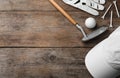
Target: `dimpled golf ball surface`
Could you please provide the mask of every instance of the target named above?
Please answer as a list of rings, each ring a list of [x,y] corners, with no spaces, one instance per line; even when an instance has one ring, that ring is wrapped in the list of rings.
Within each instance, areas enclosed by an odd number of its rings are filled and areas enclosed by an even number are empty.
[[[94,28],[96,25],[96,20],[94,18],[90,17],[85,20],[85,24],[87,28]]]

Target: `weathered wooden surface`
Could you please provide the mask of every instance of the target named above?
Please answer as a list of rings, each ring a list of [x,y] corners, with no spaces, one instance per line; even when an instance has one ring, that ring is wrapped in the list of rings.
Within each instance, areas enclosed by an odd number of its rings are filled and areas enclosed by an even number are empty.
[[[78,47],[91,47],[95,45],[97,43],[109,35],[108,34],[107,32],[105,36],[104,34],[104,37],[99,37],[94,41],[89,42],[89,43],[90,44],[81,42],[81,40],[82,36],[80,31],[74,26],[71,24],[62,16],[57,12],[37,12],[14,12],[6,13],[8,12],[4,12],[0,14],[0,34],[0,46],[32,46],[37,47],[35,46],[44,47]],[[77,19],[78,17],[78,21],[85,21],[81,18],[76,16]],[[79,12],[75,13],[74,11],[73,15],[79,15]],[[87,29],[86,31],[88,31]]]
[[[47,11],[56,10],[49,2],[49,0],[33,0],[35,1],[31,0],[0,0],[0,10],[2,11],[11,10],[15,10],[19,11],[17,10],[28,11]],[[72,10],[76,11],[74,10],[80,11],[67,5],[62,2],[62,0],[54,0],[57,2],[63,7],[67,10],[72,11],[70,10],[74,11]],[[107,5],[114,0],[106,0],[108,1],[106,5]],[[118,0],[118,4],[119,6],[119,3],[120,1]],[[117,7],[119,7],[120,9],[120,6]]]
[[[114,28],[109,29],[106,33],[101,36],[98,37],[93,40],[86,43],[81,42],[82,35],[80,31],[75,27],[50,4],[48,0],[0,0],[0,78],[92,78],[91,76],[87,70],[84,62],[85,56],[91,48],[104,39],[114,30],[119,26],[120,26],[120,20],[117,16],[114,7],[112,7],[112,10],[114,10],[114,16],[113,20]],[[71,16],[77,20],[83,27],[88,34],[92,31],[90,30],[89,30],[84,26],[84,22],[86,18],[93,16],[86,13],[82,11],[69,6],[63,3],[62,0],[56,0],[65,10],[69,12]],[[103,25],[109,26],[110,11],[104,20],[100,18],[103,15],[104,11],[100,11],[100,16],[96,17],[95,17],[97,21],[99,27]],[[106,9],[112,0],[106,0],[108,1],[105,5],[105,9]],[[120,12],[120,0],[116,0],[118,1],[118,6]]]
[[[89,50],[89,48],[63,48],[28,48],[2,48],[4,49],[0,49],[0,77],[3,78],[91,78],[86,69],[84,65],[84,60],[85,56]]]
[[[5,0],[4,2],[3,0],[3,5],[0,5],[2,7],[3,7],[8,4],[9,8],[10,7],[10,3],[12,3],[14,8],[16,8],[15,12],[14,10],[13,12],[12,9],[8,9],[2,8],[6,10],[7,11],[2,11],[2,9],[1,8],[0,17],[0,45],[1,47],[8,46],[21,46],[40,47],[80,47],[92,47],[105,38],[111,33],[111,29],[101,37],[101,36],[98,37],[92,41],[88,42],[90,43],[85,43],[81,42],[82,35],[80,31],[69,22],[65,17],[61,15],[58,11],[52,10],[49,8],[54,8],[49,2],[49,1],[40,0],[36,0],[32,2],[31,0],[30,1],[26,0],[16,0],[12,1],[12,0],[9,2],[9,0]],[[81,24],[87,33],[90,33],[90,30],[86,29],[84,25],[84,22],[86,18],[90,16],[90,15],[82,11],[73,12],[72,9],[69,13]],[[99,27],[104,25],[109,26],[109,15],[106,19],[106,20],[101,19],[100,16],[98,17],[94,17],[97,19],[98,25]],[[116,19],[116,15],[114,15],[115,18],[113,22],[114,22],[114,26],[113,30],[120,25],[119,23],[120,21],[117,17]],[[32,11],[29,8],[34,6],[36,2],[36,7],[39,3],[39,7],[40,11],[35,7],[33,8],[37,10],[36,11]],[[23,10],[23,8],[19,6],[23,6],[25,9],[29,9],[28,10]],[[47,10],[45,8],[50,9],[46,11]],[[59,2],[63,4],[61,1]],[[8,8],[7,5],[6,8]],[[42,5],[43,3],[43,7]],[[40,6],[41,4],[41,8]],[[27,11],[29,10],[31,11]],[[26,7],[27,6],[29,7]],[[22,10],[24,11],[21,11]]]

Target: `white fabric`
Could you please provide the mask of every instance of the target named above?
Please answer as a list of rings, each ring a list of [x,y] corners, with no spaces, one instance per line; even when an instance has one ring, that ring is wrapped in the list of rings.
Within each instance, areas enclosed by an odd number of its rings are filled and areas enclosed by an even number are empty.
[[[63,2],[65,2],[67,4],[72,6],[75,7],[84,11],[85,11],[93,15],[99,15],[99,12],[97,10],[104,10],[104,6],[102,4],[105,4],[105,0],[63,0]],[[95,10],[96,9],[96,10]]]
[[[116,76],[120,75],[120,27],[118,27],[110,36],[101,42],[92,49],[87,55],[85,59],[86,66],[91,74],[94,78],[116,78]]]

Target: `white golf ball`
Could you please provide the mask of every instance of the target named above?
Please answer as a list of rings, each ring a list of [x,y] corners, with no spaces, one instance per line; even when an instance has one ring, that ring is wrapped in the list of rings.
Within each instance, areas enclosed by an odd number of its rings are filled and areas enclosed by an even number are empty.
[[[96,25],[96,20],[94,18],[90,17],[85,20],[85,24],[87,28],[94,28]]]

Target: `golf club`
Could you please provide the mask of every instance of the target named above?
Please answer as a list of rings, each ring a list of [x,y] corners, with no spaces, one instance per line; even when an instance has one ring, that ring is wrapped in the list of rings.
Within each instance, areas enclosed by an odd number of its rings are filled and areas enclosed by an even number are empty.
[[[96,37],[105,32],[108,28],[109,27],[101,27],[98,29],[89,34],[86,34],[82,27],[82,26],[79,25],[67,12],[61,7],[53,0],[48,0],[63,14],[63,15],[73,24],[81,31],[84,37],[82,39],[83,43],[84,42],[88,41]]]

